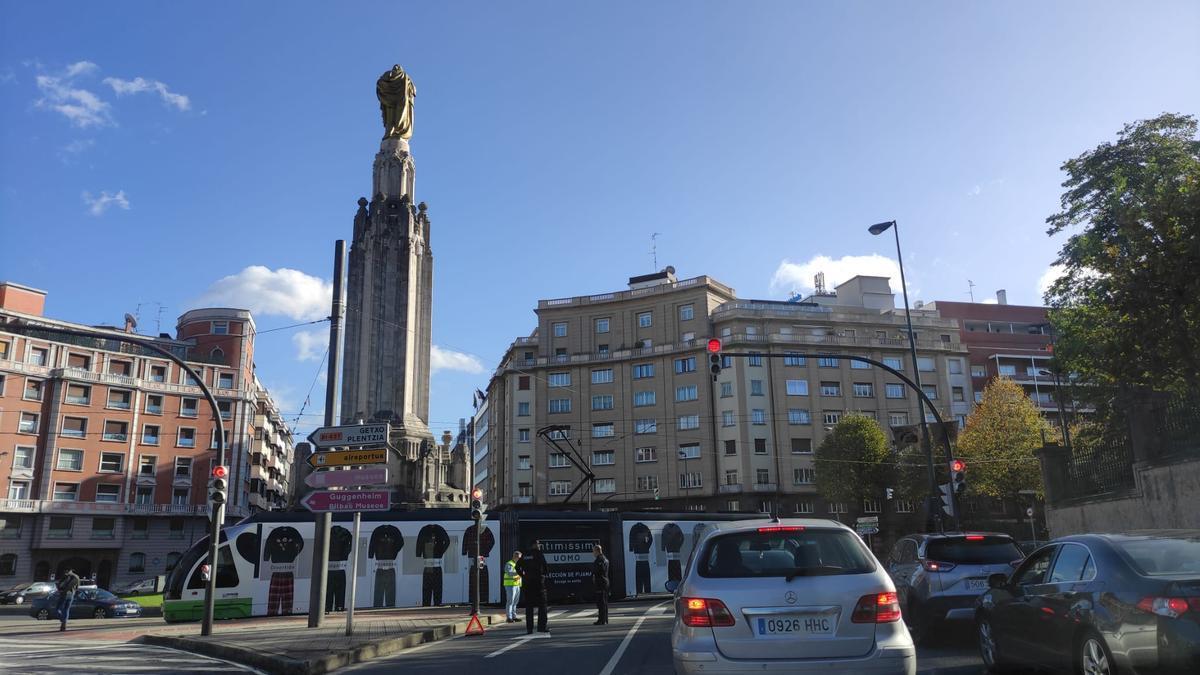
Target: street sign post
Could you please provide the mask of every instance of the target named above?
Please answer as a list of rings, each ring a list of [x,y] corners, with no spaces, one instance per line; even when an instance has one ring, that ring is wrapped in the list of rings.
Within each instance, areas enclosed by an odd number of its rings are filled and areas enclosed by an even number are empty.
[[[390,431],[390,423],[374,423],[368,424],[319,427],[308,436],[308,440],[317,448],[321,448],[365,446],[383,446],[387,444]]]
[[[311,467],[316,468],[379,464],[386,464],[388,457],[388,452],[386,448],[374,448],[374,449],[340,451],[313,452],[306,460]]]
[[[305,484],[312,488],[349,487],[353,487],[386,484],[388,480],[388,469],[382,466],[338,471],[316,471],[308,475],[305,479]]]
[[[856,519],[856,530],[859,535],[871,535],[879,533],[879,516],[865,516]]]
[[[390,492],[386,490],[365,490],[363,491],[312,491],[300,501],[303,506],[313,512],[387,511],[390,507]]]

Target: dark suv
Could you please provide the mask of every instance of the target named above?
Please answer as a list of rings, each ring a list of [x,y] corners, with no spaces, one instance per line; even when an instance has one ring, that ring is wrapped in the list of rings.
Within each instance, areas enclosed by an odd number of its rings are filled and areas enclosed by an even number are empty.
[[[976,597],[988,590],[988,576],[999,573],[1007,574],[1025,558],[1012,538],[1006,534],[980,532],[976,533],[917,534],[905,536],[897,542],[885,564],[895,585],[904,616],[914,640],[918,644],[936,632],[938,624],[947,620],[973,620]]]

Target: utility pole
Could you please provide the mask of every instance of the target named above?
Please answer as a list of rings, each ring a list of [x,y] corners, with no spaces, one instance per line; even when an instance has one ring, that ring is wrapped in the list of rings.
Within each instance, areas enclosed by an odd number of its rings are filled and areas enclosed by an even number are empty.
[[[329,348],[324,426],[333,426],[337,424],[338,396],[342,349],[341,336],[345,310],[343,300],[344,288],[344,263],[346,255],[346,240],[336,240],[335,247],[333,291],[330,320]],[[310,590],[308,628],[318,628],[322,625],[325,608],[330,536],[332,514],[328,511],[317,514],[315,521],[315,531],[313,557],[312,582]],[[353,604],[355,599],[351,595],[349,602]]]

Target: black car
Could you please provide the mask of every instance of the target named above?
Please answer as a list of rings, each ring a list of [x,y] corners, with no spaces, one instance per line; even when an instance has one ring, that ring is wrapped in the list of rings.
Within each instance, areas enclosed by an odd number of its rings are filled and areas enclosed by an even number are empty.
[[[106,590],[94,588],[82,588],[76,592],[69,618],[109,618],[140,617],[142,612],[141,606],[134,602],[121,599]],[[57,610],[59,595],[57,591],[45,597],[34,601],[31,605],[30,616],[40,620],[59,619]]]
[[[1075,535],[1057,539],[1037,550],[1010,575],[995,574],[988,578],[989,590],[978,599],[975,618],[980,649],[984,664],[993,672],[1034,665],[1068,669],[1081,673],[1102,675],[1140,672],[1200,672],[1200,531],[1157,531],[1120,534]]]

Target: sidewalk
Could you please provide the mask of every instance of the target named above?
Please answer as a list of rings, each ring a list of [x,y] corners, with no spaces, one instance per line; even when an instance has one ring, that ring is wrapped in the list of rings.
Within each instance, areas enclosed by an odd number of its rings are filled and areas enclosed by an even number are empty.
[[[156,630],[141,637],[136,641],[220,658],[255,667],[273,675],[313,675],[330,672],[353,663],[386,656],[423,643],[444,639],[464,632],[470,617],[468,608],[418,608],[403,610],[356,611],[354,635],[346,637],[344,614],[327,614],[323,628],[310,630],[304,617],[223,621],[214,624],[213,636],[203,637],[198,636],[199,624],[190,624],[190,635],[166,634],[178,632]],[[482,608],[480,618],[485,627],[503,621],[504,613]]]

